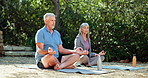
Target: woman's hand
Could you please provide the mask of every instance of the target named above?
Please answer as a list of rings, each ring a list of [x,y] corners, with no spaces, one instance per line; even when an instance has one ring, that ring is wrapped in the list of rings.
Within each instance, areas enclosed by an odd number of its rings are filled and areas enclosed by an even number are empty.
[[[101,55],[105,55],[106,53],[103,49],[99,54],[95,54],[95,56]]]
[[[56,54],[56,51],[53,51],[53,49],[49,47],[48,50],[48,54],[52,54],[50,55]]]

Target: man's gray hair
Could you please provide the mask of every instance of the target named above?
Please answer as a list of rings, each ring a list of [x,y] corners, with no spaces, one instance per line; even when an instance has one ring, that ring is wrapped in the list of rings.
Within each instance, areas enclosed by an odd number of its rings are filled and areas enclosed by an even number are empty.
[[[45,19],[43,20],[45,20],[50,17],[53,16],[55,17],[55,14],[53,13],[46,13],[43,18]]]

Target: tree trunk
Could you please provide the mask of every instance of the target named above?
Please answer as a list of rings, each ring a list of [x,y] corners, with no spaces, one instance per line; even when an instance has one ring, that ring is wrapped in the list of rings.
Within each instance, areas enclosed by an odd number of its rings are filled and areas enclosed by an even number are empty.
[[[51,0],[54,6],[54,12],[56,16],[56,22],[55,29],[58,30],[60,29],[60,4],[59,0]]]

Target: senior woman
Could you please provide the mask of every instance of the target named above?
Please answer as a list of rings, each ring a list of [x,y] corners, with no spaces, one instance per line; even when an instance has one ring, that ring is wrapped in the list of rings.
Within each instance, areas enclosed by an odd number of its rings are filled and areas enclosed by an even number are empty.
[[[82,55],[79,60],[80,61],[77,61],[76,65],[85,64],[83,65],[90,66],[97,65],[98,54],[99,55],[101,55],[101,59],[102,61],[106,58],[103,56],[107,53],[103,51],[105,50],[102,50],[99,54],[92,52],[91,51],[91,41],[89,35],[89,24],[87,23],[82,23],[80,26],[78,35],[76,37],[74,43],[74,49],[78,48],[79,47],[84,48],[82,49],[89,52],[88,55]]]

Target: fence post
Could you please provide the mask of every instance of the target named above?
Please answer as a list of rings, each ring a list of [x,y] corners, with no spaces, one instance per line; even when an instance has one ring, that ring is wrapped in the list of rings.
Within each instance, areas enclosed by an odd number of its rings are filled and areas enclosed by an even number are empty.
[[[4,50],[3,45],[3,33],[4,32],[0,31],[0,57],[4,56],[3,55],[3,48]]]

